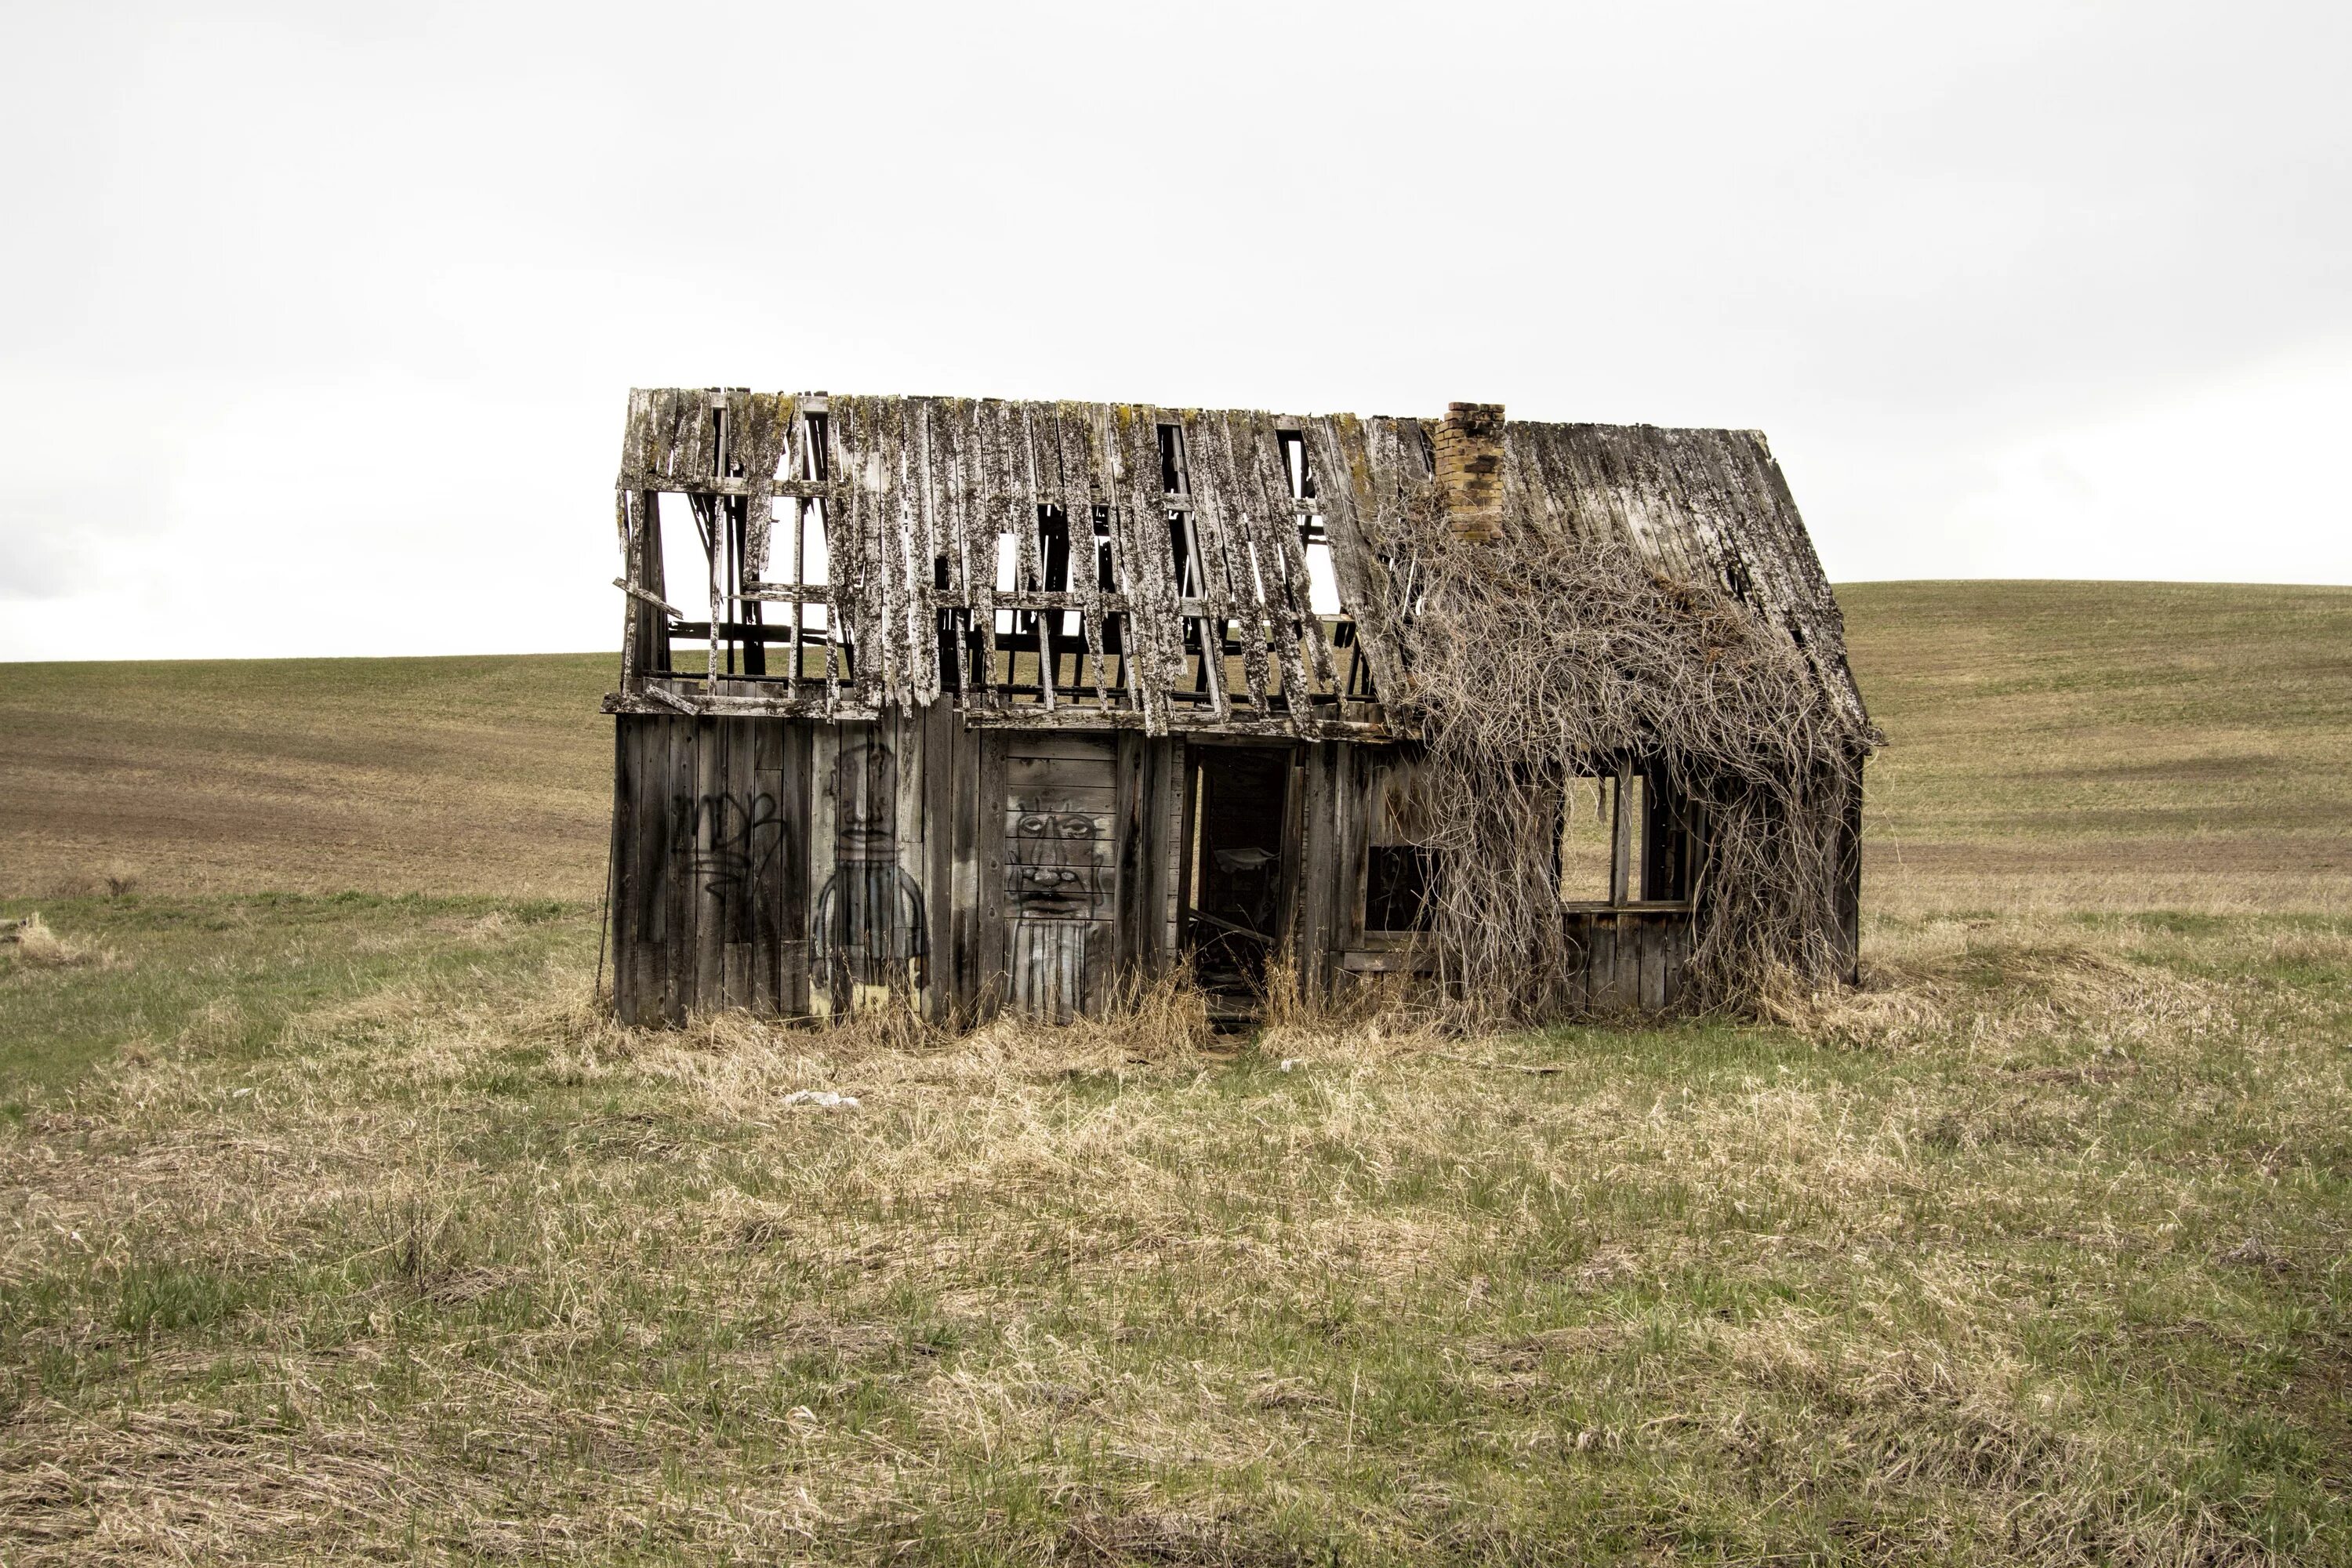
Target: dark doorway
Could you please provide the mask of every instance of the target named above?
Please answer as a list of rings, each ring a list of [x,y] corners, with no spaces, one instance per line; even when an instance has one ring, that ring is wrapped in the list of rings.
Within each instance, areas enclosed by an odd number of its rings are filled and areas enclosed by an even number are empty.
[[[1284,854],[1292,759],[1287,748],[1196,745],[1192,750],[1193,832],[1184,929],[1195,976],[1205,990],[1230,994],[1254,994],[1263,988],[1267,960],[1279,944],[1288,910],[1290,868]]]

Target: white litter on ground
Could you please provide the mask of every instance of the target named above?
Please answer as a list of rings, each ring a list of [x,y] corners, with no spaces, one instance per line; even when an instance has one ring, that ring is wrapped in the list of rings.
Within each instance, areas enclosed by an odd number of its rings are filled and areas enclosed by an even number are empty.
[[[784,1096],[782,1103],[787,1106],[807,1105],[821,1109],[856,1108],[860,1102],[856,1097],[829,1090],[802,1089]]]

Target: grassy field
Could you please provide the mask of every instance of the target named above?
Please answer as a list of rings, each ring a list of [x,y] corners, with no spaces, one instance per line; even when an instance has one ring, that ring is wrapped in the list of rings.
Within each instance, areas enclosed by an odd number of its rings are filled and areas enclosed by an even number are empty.
[[[1866,862],[1874,907],[1918,912],[1969,907],[2352,912],[2352,589],[2193,584],[1942,583],[1857,584],[1843,590],[1853,666],[1874,713],[1893,742],[1870,768]]]
[[[601,893],[611,788],[612,728],[596,705],[615,677],[615,655],[0,665],[0,898],[104,891],[107,878],[131,878],[144,892],[279,892],[465,893],[590,900]]]
[[[40,909],[58,940],[0,953],[0,1562],[652,1562],[2351,1563],[2352,925],[2336,886],[2352,678],[2352,592],[1897,584],[1846,590],[1859,675],[1894,743],[1873,773],[1866,987],[1761,1026],[1708,1022],[1454,1042],[1333,1025],[1210,1040],[1178,1010],[1108,1027],[820,1034],[717,1018],[678,1035],[616,1031],[590,1007],[608,743],[593,709],[609,658],[0,668],[0,914]]]

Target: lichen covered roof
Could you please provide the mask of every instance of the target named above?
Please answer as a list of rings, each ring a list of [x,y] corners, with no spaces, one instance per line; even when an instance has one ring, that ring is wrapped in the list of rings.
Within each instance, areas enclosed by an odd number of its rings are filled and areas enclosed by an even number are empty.
[[[1378,694],[1404,690],[1389,562],[1404,517],[1435,485],[1430,458],[1437,421],[1094,403],[673,390],[634,391],[619,485],[625,498],[656,491],[798,497],[823,504],[831,576],[824,595],[856,657],[842,689],[824,693],[824,710],[845,714],[931,703],[959,682],[939,658],[938,612],[961,611],[977,640],[1003,610],[1079,610],[1095,673],[1063,706],[1152,731],[1275,725],[1298,734],[1346,732],[1378,716],[1377,703],[1352,705],[1335,666],[1334,623],[1314,612],[1303,522],[1319,518],[1343,612]],[[1665,576],[1719,586],[1795,645],[1859,732],[1868,725],[1845,658],[1841,615],[1787,485],[1762,436],[1755,432],[1511,421],[1503,427],[1503,525],[1555,537],[1563,550],[1600,539],[1620,539]],[[1112,587],[1085,570],[1051,594],[1035,573],[1041,507],[1094,522],[1110,558]],[[1187,621],[1235,627],[1244,673],[1205,680],[1186,649]],[[1190,517],[1198,568],[1181,576],[1170,521]],[[1022,589],[998,587],[1000,538],[1019,549]],[[766,508],[755,508],[749,576],[766,574]],[[1102,628],[1123,618],[1119,659],[1103,659]],[[1310,494],[1285,453],[1295,432]],[[985,707],[966,669],[964,702]]]

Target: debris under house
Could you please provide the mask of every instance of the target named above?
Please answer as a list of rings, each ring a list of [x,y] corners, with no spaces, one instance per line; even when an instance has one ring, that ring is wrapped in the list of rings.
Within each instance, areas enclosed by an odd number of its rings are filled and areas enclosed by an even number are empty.
[[[1383,975],[1456,999],[1497,987],[1551,1015],[1715,1003],[1776,965],[1820,980],[1852,967],[1857,922],[1860,766],[1874,738],[1845,662],[1840,614],[1780,471],[1758,433],[1505,422],[1499,406],[1456,404],[1439,420],[1059,403],[675,390],[633,392],[617,493],[627,608],[616,729],[612,912],[619,1016],[642,1024],[717,1008],[835,1016],[900,995],[943,1023],[1011,1007],[1053,1019],[1102,1011],[1135,982],[1185,969],[1232,1015],[1248,1013],[1275,972],[1323,996]]]

